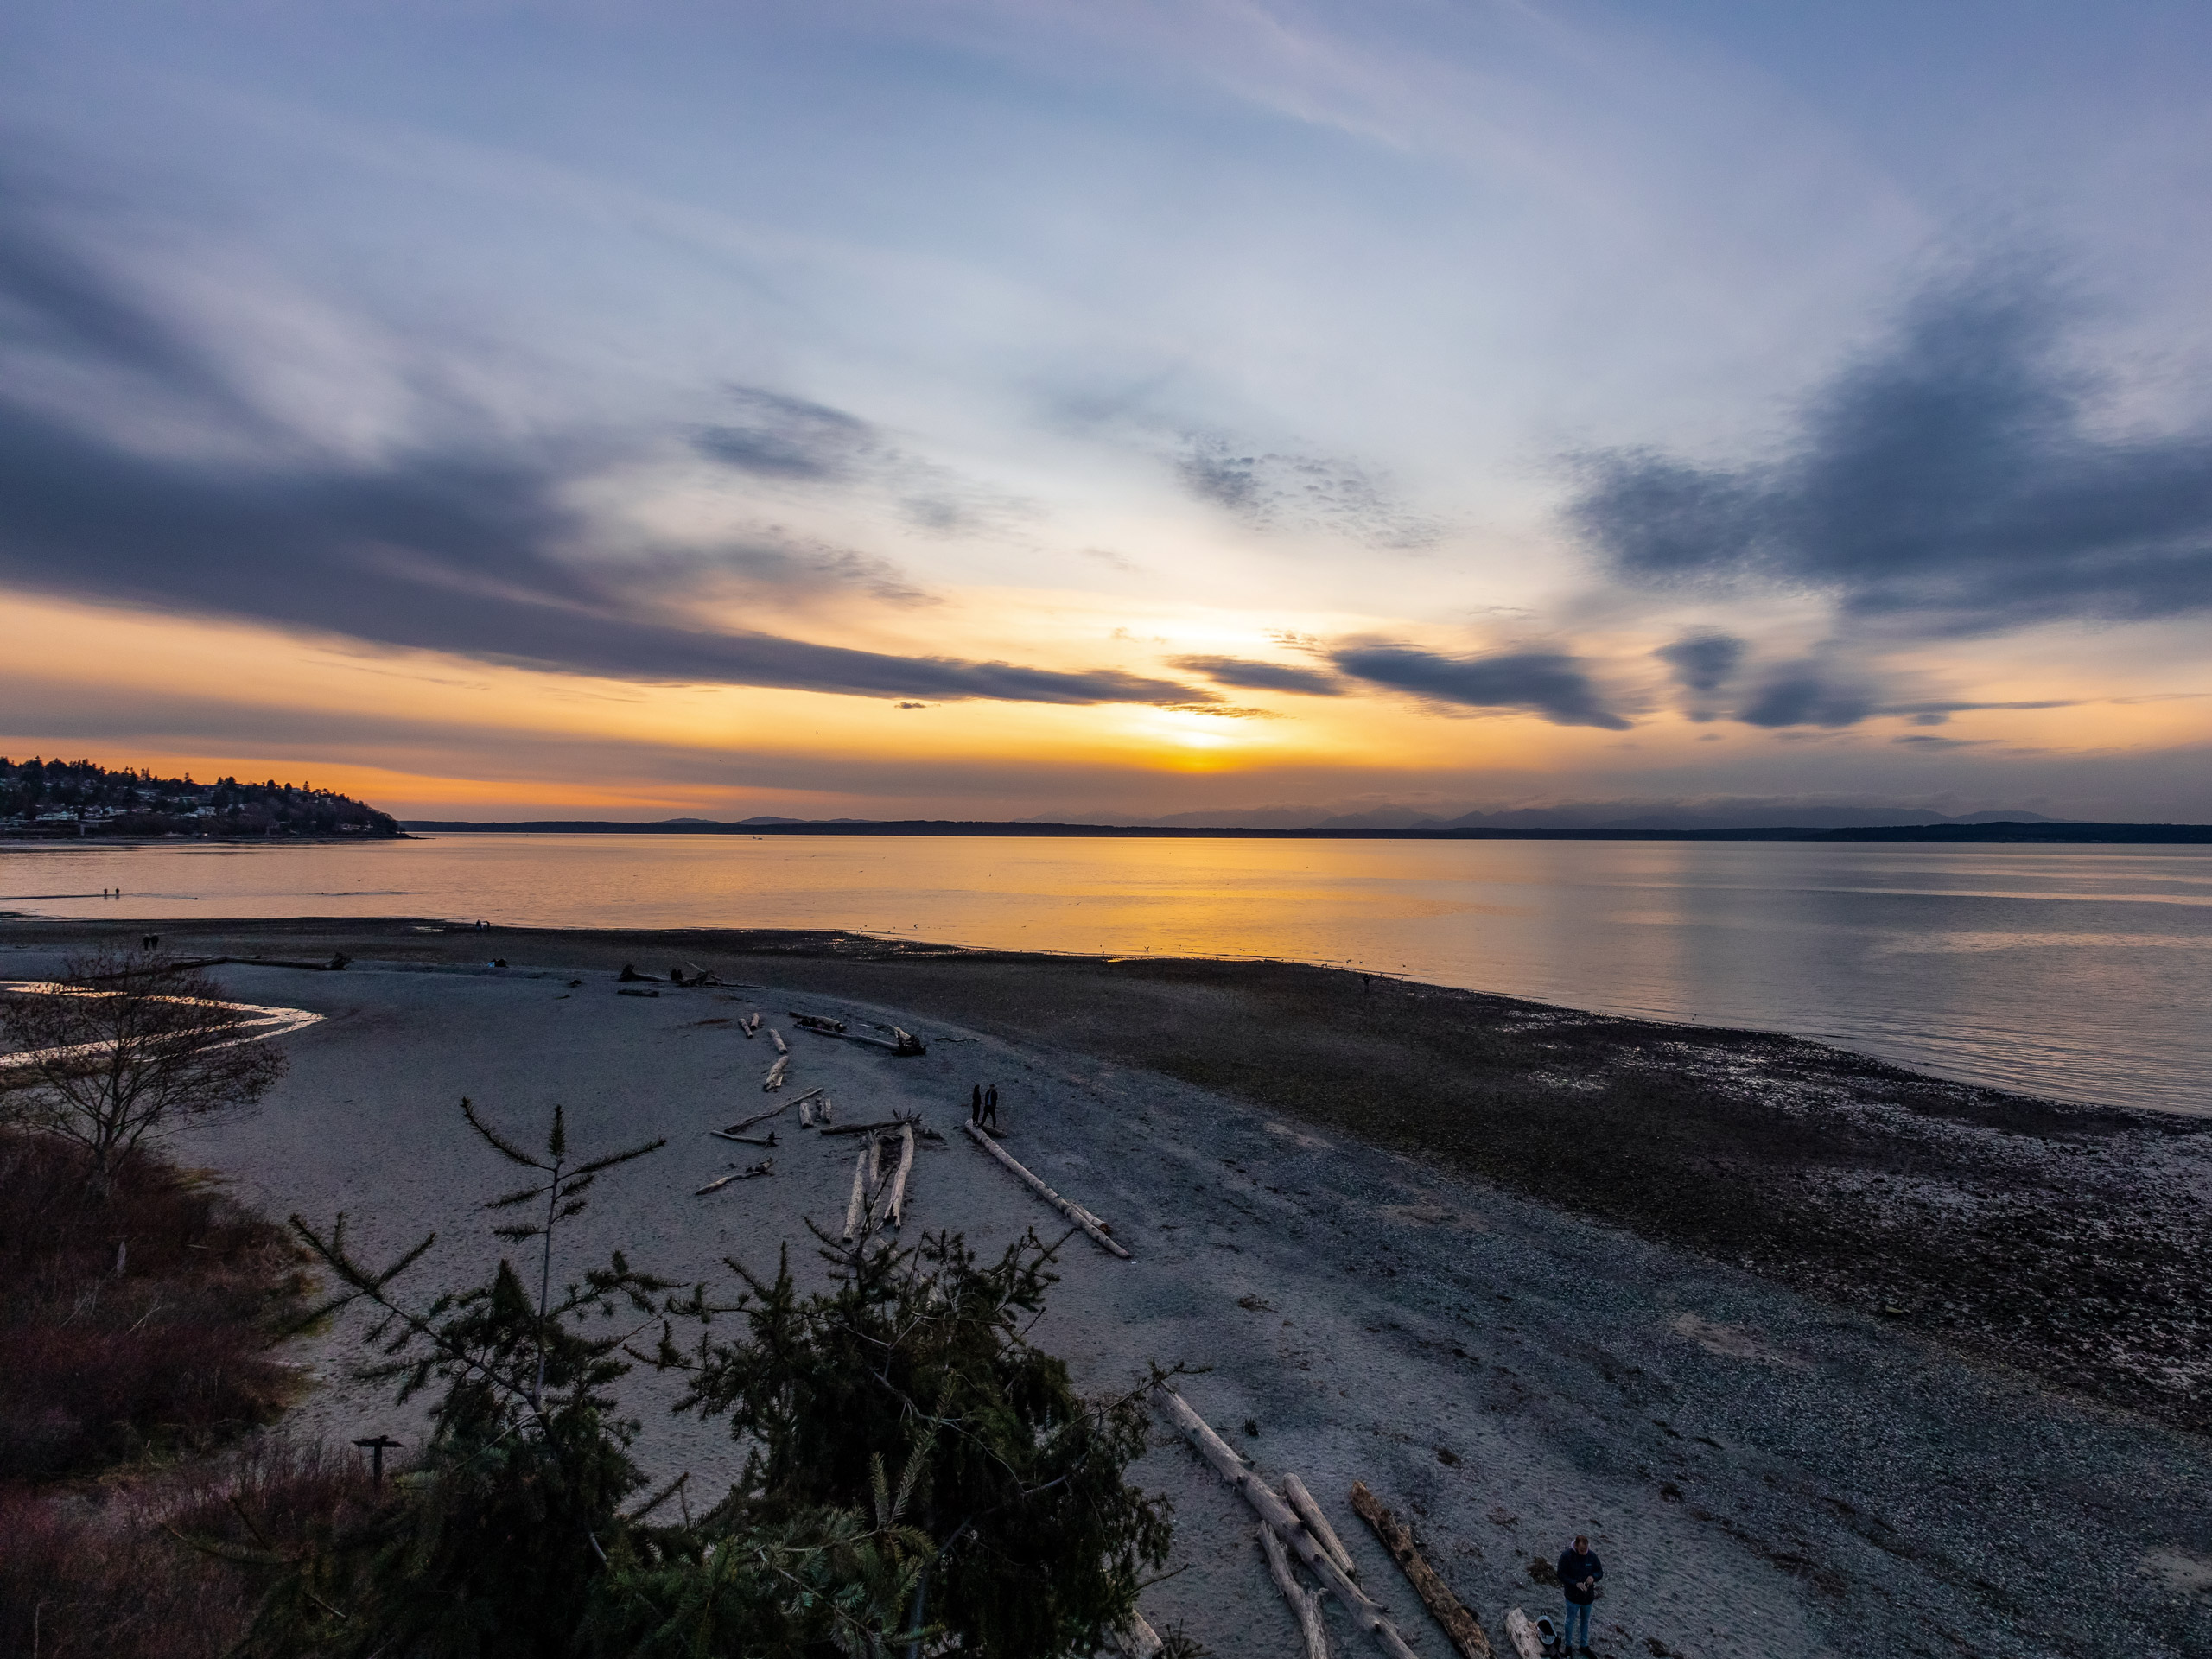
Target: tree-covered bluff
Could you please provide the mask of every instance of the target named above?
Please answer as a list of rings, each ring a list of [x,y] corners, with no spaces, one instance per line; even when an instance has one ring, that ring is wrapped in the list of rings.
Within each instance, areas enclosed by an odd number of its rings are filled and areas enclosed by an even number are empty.
[[[274,836],[399,836],[399,825],[392,817],[336,791],[275,781],[244,782],[228,776],[209,783],[155,777],[147,768],[111,770],[89,760],[29,760],[17,764],[0,756],[0,836],[186,836],[253,840]]]

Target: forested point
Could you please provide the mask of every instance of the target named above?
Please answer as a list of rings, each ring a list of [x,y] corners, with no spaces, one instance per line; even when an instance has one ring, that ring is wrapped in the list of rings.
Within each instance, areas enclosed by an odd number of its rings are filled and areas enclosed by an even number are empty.
[[[187,836],[229,839],[293,836],[399,836],[401,828],[391,816],[336,791],[279,781],[245,782],[226,776],[209,783],[156,777],[147,768],[111,770],[89,760],[30,760],[17,764],[0,756],[0,836]]]

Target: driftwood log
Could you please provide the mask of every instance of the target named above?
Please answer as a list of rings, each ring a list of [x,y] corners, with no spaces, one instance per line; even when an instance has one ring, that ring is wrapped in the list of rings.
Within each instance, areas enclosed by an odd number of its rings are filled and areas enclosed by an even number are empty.
[[[842,1242],[850,1243],[860,1234],[868,1218],[868,1179],[871,1147],[863,1147],[857,1156],[853,1184],[842,1236]]]
[[[779,1031],[774,1028],[769,1028],[767,1033],[779,1053],[787,1055],[789,1052],[788,1046]]]
[[[721,1130],[709,1130],[709,1135],[730,1141],[772,1148],[777,1143],[775,1135],[772,1130],[765,1137],[744,1135]]]
[[[806,1102],[822,1094],[822,1089],[817,1088],[770,1109],[749,1116],[725,1127],[720,1133],[726,1135],[736,1135],[754,1125],[777,1116],[793,1105]]]
[[[1154,1391],[1162,1408],[1207,1462],[1235,1489],[1316,1577],[1340,1597],[1354,1618],[1393,1659],[1418,1659],[1384,1610],[1357,1582],[1343,1573],[1284,1500],[1259,1479],[1179,1394],[1162,1385]]]
[[[1294,1472],[1286,1472],[1282,1478],[1283,1496],[1346,1577],[1357,1578],[1357,1566],[1311,1493]]]
[[[896,1229],[902,1224],[906,1189],[914,1160],[917,1145],[914,1125],[910,1122],[900,1131],[901,1149],[899,1158],[891,1181],[886,1209],[886,1214],[890,1225]]]
[[[1543,1646],[1530,1620],[1521,1608],[1516,1607],[1507,1612],[1504,1622],[1509,1641],[1513,1648],[1517,1659],[1543,1659]]]
[[[1355,1482],[1350,1493],[1353,1508],[1369,1524],[1465,1659],[1495,1659],[1491,1645],[1472,1613],[1463,1605],[1418,1551],[1409,1529],[1362,1483]]]
[[[1009,1154],[976,1125],[971,1122],[964,1126],[973,1140],[1020,1179],[1059,1210],[1101,1246],[1122,1259],[1133,1260],[1130,1252],[1110,1236],[1103,1223],[1088,1211],[1061,1196]]]
[[[798,1103],[800,1127],[804,1128],[810,1128],[814,1126],[814,1119],[811,1105],[807,1102],[804,1100]]]
[[[1331,1659],[1328,1639],[1319,1605],[1321,1592],[1300,1585],[1294,1575],[1284,1544],[1274,1529],[1262,1521],[1257,1530],[1271,1575],[1300,1625],[1306,1659]]]
[[[838,1126],[824,1129],[823,1134],[838,1135],[866,1134],[898,1130],[911,1125],[918,1135],[925,1139],[942,1140],[941,1134],[922,1124],[917,1116],[903,1116],[869,1122]]]
[[[771,1066],[764,1080],[762,1086],[764,1091],[775,1091],[782,1087],[790,1064],[791,1057],[786,1051]]]
[[[817,1015],[792,1011],[789,1011],[796,1024],[810,1030],[830,1034],[842,1034],[847,1029],[846,1022],[830,1016]]]
[[[773,1173],[772,1159],[720,1178],[698,1189],[694,1196],[705,1196],[734,1182]]]
[[[1154,1659],[1164,1645],[1158,1634],[1141,1613],[1132,1609],[1127,1624],[1109,1633],[1109,1639],[1115,1647],[1129,1659]]]

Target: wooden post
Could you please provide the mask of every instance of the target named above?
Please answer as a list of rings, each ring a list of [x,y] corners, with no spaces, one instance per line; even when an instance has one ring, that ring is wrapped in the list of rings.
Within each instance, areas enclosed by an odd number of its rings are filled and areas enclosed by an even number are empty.
[[[1357,1582],[1343,1573],[1281,1497],[1266,1486],[1179,1394],[1163,1385],[1155,1391],[1161,1406],[1198,1451],[1243,1497],[1321,1582],[1338,1594],[1357,1621],[1393,1659],[1419,1659],[1383,1610]]]
[[[1083,1207],[1063,1198],[1009,1154],[975,1123],[963,1125],[973,1140],[1011,1172],[1069,1217],[1091,1238],[1112,1254],[1125,1260],[1134,1260],[1129,1252],[1106,1232],[1103,1223]]]
[[[397,1447],[403,1443],[380,1433],[374,1437],[358,1440],[353,1442],[356,1446],[369,1450],[372,1457],[372,1486],[380,1490],[384,1476],[384,1454],[386,1449]]]
[[[1283,1492],[1287,1502],[1346,1576],[1357,1578],[1357,1566],[1313,1497],[1295,1472],[1286,1472],[1282,1479]]]
[[[1272,1578],[1291,1608],[1300,1628],[1306,1659],[1331,1659],[1327,1635],[1319,1609],[1320,1592],[1302,1587],[1294,1578],[1284,1546],[1275,1530],[1262,1521],[1257,1530]]]
[[[1410,1530],[1361,1483],[1355,1481],[1350,1496],[1355,1510],[1368,1522],[1465,1659],[1494,1659],[1492,1648],[1472,1613],[1461,1604],[1415,1547]]]

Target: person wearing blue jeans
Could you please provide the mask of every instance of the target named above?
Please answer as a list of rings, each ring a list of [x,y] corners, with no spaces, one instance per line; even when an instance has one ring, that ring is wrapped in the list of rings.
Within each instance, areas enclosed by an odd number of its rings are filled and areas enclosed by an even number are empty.
[[[1590,1549],[1586,1535],[1576,1535],[1571,1548],[1561,1555],[1555,1568],[1565,1593],[1565,1620],[1561,1634],[1561,1652],[1589,1654],[1589,1617],[1604,1572],[1600,1560]]]

